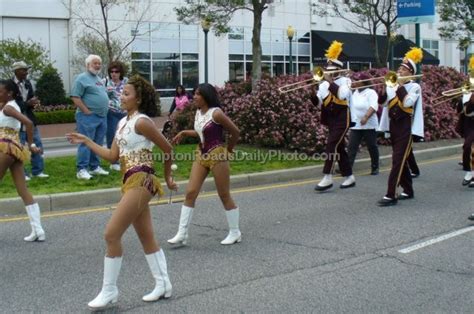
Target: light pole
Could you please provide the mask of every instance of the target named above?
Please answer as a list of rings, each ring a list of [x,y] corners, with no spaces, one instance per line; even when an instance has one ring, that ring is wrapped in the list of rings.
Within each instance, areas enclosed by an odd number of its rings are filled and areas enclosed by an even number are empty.
[[[390,70],[394,70],[394,57],[395,59],[394,52],[394,47],[397,42],[398,38],[398,34],[394,32],[392,32],[390,36]]]
[[[208,33],[211,26],[210,20],[204,19],[201,21],[201,25],[205,36],[205,83],[208,83]]]
[[[290,60],[289,63],[290,73],[288,74],[293,74],[293,69],[292,50],[292,43],[293,37],[295,33],[295,30],[290,24],[287,29],[287,34],[289,41],[289,56]]]

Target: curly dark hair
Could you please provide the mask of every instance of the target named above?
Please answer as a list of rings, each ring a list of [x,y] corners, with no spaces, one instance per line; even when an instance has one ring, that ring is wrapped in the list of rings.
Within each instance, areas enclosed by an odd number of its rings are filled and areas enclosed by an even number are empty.
[[[120,73],[120,80],[123,80],[126,73],[125,72],[125,66],[122,62],[118,61],[113,61],[109,64],[107,72],[110,78],[112,69],[117,69]]]
[[[200,94],[206,102],[209,108],[217,107],[221,107],[216,89],[215,88],[215,87],[210,84],[206,83],[202,83],[201,85],[200,83],[197,89],[198,90]]]
[[[156,103],[156,92],[154,86],[152,85],[146,80],[142,77],[138,75],[134,75],[130,77],[127,83],[128,84],[133,86],[136,92],[136,96],[139,102],[138,111],[151,117],[155,117],[158,113],[158,109]]]
[[[12,92],[12,99],[17,99],[15,98],[19,97],[20,93],[19,87],[17,85],[12,79],[7,79],[9,80],[0,80],[0,85],[6,86],[5,87],[8,92]]]

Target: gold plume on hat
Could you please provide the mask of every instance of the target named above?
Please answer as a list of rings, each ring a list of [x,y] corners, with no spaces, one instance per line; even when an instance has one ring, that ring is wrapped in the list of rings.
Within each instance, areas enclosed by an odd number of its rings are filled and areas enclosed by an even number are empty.
[[[413,47],[405,54],[405,58],[407,58],[413,61],[415,64],[421,62],[421,61],[423,58],[423,52],[421,48]]]
[[[474,70],[474,55],[472,56],[471,57],[469,63],[469,68],[470,70]]]
[[[325,56],[329,59],[335,59],[337,60],[342,51],[342,45],[344,44],[335,40],[334,40],[326,51],[326,52]]]

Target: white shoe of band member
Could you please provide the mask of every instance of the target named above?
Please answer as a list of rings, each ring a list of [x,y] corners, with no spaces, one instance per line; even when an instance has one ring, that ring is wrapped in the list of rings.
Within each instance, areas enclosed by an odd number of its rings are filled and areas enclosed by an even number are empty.
[[[228,210],[225,212],[229,227],[229,232],[226,238],[222,241],[221,240],[221,244],[226,245],[228,245],[241,242],[241,233],[239,229],[239,208],[236,208],[232,210]]]
[[[172,293],[172,287],[167,271],[167,266],[166,259],[164,253],[162,249],[159,251],[145,256],[152,274],[155,279],[155,287],[153,291],[143,297],[143,301],[150,302],[159,300],[161,298],[167,298],[171,297]]]
[[[116,303],[118,299],[119,292],[116,283],[120,272],[122,261],[122,257],[117,257],[113,258],[105,257],[104,260],[104,269],[103,284],[102,288],[100,292],[95,299],[88,303],[89,308],[96,310],[101,309],[106,307],[110,304]]]
[[[181,211],[178,231],[176,235],[171,239],[167,240],[168,243],[173,244],[181,244],[186,245],[188,237],[189,226],[191,221],[194,208],[186,206],[187,205],[182,205]]]
[[[318,186],[323,187],[328,186],[332,184],[333,184],[332,177],[332,175],[328,174],[326,174],[323,178],[318,184]]]
[[[348,186],[351,185],[355,183],[355,179],[354,175],[349,175],[351,176],[346,177],[345,181],[340,185],[344,186]]]
[[[31,227],[32,231],[30,235],[24,238],[24,241],[30,242],[39,241],[45,241],[45,233],[43,229],[41,224],[40,209],[38,204],[36,203],[29,205],[25,206],[30,222]]]

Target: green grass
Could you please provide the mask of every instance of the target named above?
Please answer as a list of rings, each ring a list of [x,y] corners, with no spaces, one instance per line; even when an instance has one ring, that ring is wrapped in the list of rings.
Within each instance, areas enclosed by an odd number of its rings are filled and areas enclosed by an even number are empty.
[[[114,171],[110,171],[110,176],[95,176],[89,181],[76,179],[76,160],[74,155],[70,157],[63,157],[49,158],[45,159],[45,172],[51,176],[47,179],[33,178],[27,183],[30,191],[35,195],[83,191],[108,188],[116,188],[121,186],[121,173]],[[290,168],[314,165],[320,163],[320,161],[310,160],[295,160],[291,158],[284,159],[274,155],[270,160],[264,160],[265,156],[269,156],[270,152],[268,149],[264,149],[241,145],[237,147],[236,160],[231,162],[231,173],[232,175]],[[16,197],[17,193],[9,172],[0,183],[0,198]],[[188,179],[192,163],[192,160],[177,160],[178,170],[173,174],[176,181],[184,180]],[[175,153],[191,155],[197,145],[189,144],[175,147]],[[161,179],[163,175],[162,165],[161,161],[155,161],[155,169]],[[109,162],[102,162],[102,167],[108,171],[109,167]]]

